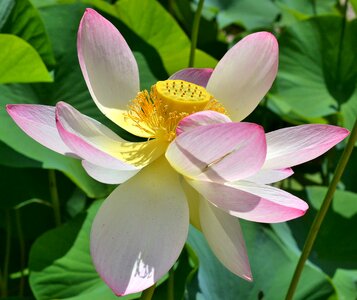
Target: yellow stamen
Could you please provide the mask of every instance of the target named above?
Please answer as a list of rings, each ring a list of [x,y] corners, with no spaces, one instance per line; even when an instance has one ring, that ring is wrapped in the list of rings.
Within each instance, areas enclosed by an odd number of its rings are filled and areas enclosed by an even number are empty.
[[[129,106],[127,117],[134,121],[141,130],[149,134],[152,138],[163,139],[169,142],[175,138],[177,124],[185,117],[196,112],[204,110],[213,110],[222,113],[226,113],[226,111],[220,103],[202,87],[182,80],[168,80],[157,82],[151,89],[150,93],[146,90],[138,93],[136,97]]]

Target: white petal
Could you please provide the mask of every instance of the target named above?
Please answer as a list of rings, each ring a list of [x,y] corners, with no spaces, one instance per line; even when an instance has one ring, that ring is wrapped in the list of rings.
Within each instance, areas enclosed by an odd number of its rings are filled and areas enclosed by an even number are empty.
[[[106,19],[92,9],[87,9],[82,19],[79,27],[77,43],[79,63],[88,88],[93,99],[98,107],[108,118],[133,134],[146,136],[139,128],[129,123],[125,116],[129,102],[134,99],[139,91],[139,75],[137,63],[133,54],[125,40],[117,29]]]
[[[269,184],[277,182],[287,178],[294,174],[293,170],[290,168],[286,168],[284,169],[262,169],[253,175],[249,177],[244,179],[246,181],[250,181],[255,183],[264,184]]]
[[[220,61],[214,70],[207,84],[207,90],[218,100],[224,105],[233,121],[240,121],[250,114],[255,108],[270,88],[276,76],[278,65],[278,45],[274,36],[267,32],[258,32],[247,36],[230,49]]]
[[[252,277],[244,239],[239,222],[238,218],[234,217],[214,206],[204,199],[201,199],[200,204],[200,217],[202,230],[211,248],[217,257],[225,267],[235,274],[249,281],[252,281]]]
[[[346,137],[350,133],[347,129],[331,125],[313,124],[308,124],[280,129],[266,134],[267,144],[267,155],[266,160],[263,166],[264,169],[275,169],[291,167],[313,159],[323,154]]]
[[[85,160],[83,160],[82,165],[85,170],[91,177],[100,182],[108,184],[120,184],[126,181],[135,175],[140,171],[140,169],[134,170],[124,170],[120,168],[116,168],[118,169],[104,167],[93,164]]]
[[[117,188],[105,201],[96,216],[91,230],[91,252],[96,269],[105,281],[118,296],[142,291],[157,282],[173,265],[181,252],[187,237],[189,221],[188,206],[179,182],[178,174],[172,170],[166,160],[162,158],[143,170],[139,174]]]

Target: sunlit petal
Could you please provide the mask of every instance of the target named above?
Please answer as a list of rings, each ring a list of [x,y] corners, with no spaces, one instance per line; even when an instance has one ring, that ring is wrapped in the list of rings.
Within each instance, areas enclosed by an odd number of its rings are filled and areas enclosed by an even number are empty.
[[[270,88],[276,76],[278,67],[278,44],[274,36],[267,32],[258,32],[247,36],[230,49],[219,62],[212,74],[207,85],[207,90],[218,100],[224,105],[233,121],[240,121],[250,114],[255,108]]]
[[[243,234],[241,230],[238,218],[232,216],[211,204],[204,199],[201,199],[200,204],[200,217],[202,230],[212,250],[225,267],[235,274],[247,280],[252,281],[252,276],[244,240]]]
[[[125,170],[136,170],[136,167],[114,157],[107,149],[113,148],[124,141],[108,128],[95,120],[80,113],[70,105],[63,102],[59,102],[56,107],[56,123],[58,131],[62,139],[70,149],[83,159],[100,166],[105,167],[110,167],[119,168]]]
[[[180,186],[178,175],[169,165],[166,160],[162,158],[143,170],[139,174],[117,188],[106,200],[95,217],[91,233],[91,252],[96,269],[105,281],[117,295],[129,294],[144,290],[155,283],[172,267],[179,255],[187,238],[189,219],[188,208],[185,196]]]
[[[141,169],[131,170],[124,170],[120,168],[114,168],[114,164],[112,168],[111,168],[99,166],[85,160],[82,161],[82,166],[91,177],[100,182],[108,184],[120,184],[124,182],[133,176],[137,174],[140,170]]]
[[[233,123],[231,122],[198,127],[190,131],[181,134],[171,143],[166,152],[166,156],[172,166],[180,173],[186,176],[198,179],[208,179],[214,181],[233,181],[250,176],[257,172],[261,167],[265,159],[266,149],[265,135],[261,126],[251,123]]]
[[[328,125],[316,124],[310,124],[280,129],[266,134],[267,142],[267,157],[265,162],[263,168],[268,169],[272,169],[285,168],[297,165],[313,159],[323,154],[342,140],[349,134],[348,130],[340,127]]]
[[[131,170],[145,166],[165,152],[166,145],[161,145],[163,142],[155,140],[148,142],[143,142],[137,143],[125,141],[104,125],[93,119],[82,114],[71,106],[63,102],[59,102],[56,107],[57,126],[62,138],[68,146],[84,159],[96,165],[109,168],[118,167],[118,163],[122,165],[122,169]]]

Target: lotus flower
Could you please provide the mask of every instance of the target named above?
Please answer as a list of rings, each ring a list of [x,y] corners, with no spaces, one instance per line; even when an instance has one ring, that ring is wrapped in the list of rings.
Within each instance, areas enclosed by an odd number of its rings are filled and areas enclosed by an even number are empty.
[[[278,45],[274,36],[266,32],[251,34],[243,39],[227,52],[214,69],[187,69],[177,72],[169,80],[157,82],[149,91],[140,91],[138,69],[135,59],[123,37],[113,25],[93,10],[87,9],[81,21],[78,34],[78,53],[80,65],[91,96],[100,110],[112,121],[133,134],[148,139],[144,142],[127,142],[100,123],[82,114],[68,104],[61,102],[54,107],[38,105],[8,105],[7,110],[19,127],[35,140],[54,151],[79,158],[90,176],[104,183],[121,183],[104,202],[96,215],[91,232],[91,252],[96,269],[104,280],[118,296],[141,291],[151,286],[171,268],[179,256],[188,235],[189,220],[202,231],[216,255],[229,270],[248,280],[253,280],[238,218],[259,222],[283,222],[303,215],[308,207],[304,201],[269,184],[287,177],[293,173],[290,167],[312,159],[322,154],[344,138],[348,133],[346,129],[325,125],[305,125],[282,129],[266,134],[260,125],[241,122],[258,104],[269,89],[276,75],[278,62]]]

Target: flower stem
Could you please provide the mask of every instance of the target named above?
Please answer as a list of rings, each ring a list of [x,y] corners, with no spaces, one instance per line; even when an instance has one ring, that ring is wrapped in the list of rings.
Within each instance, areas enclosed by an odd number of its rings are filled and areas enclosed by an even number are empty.
[[[341,77],[342,77],[341,72],[341,65],[343,50],[345,33],[346,29],[347,20],[347,16],[348,0],[345,0],[345,2],[343,6],[343,15],[341,27],[340,37],[338,49],[337,60],[336,70],[337,82],[336,84],[338,89],[341,89],[342,80]],[[339,110],[340,109],[340,105],[338,101]]]
[[[167,299],[170,300],[174,300],[174,271],[173,267],[172,267],[169,272],[168,285],[168,290]]]
[[[332,180],[325,197],[320,209],[317,213],[309,232],[299,260],[297,265],[285,299],[288,300],[292,300],[300,278],[302,272],[306,261],[311,251],[322,223],[328,210],[333,198],[334,193],[350,157],[357,139],[357,121],[356,119],[354,126],[347,144],[336,168],[335,173]]]
[[[49,186],[52,204],[52,207],[54,211],[54,215],[55,221],[56,226],[57,226],[61,225],[61,220],[60,205],[57,187],[56,180],[56,175],[54,170],[49,170]]]
[[[191,47],[189,61],[188,67],[193,67],[194,65],[195,56],[195,52],[197,44],[198,35],[200,19],[203,6],[204,2],[204,0],[199,0],[199,1],[196,12],[194,16],[193,25],[192,24],[191,43]]]
[[[143,291],[141,295],[140,300],[151,300],[155,290],[156,285],[154,283],[154,285],[150,287]]]
[[[21,275],[19,287],[19,296],[22,297],[24,293],[25,275],[24,276],[25,262],[25,245],[23,232],[22,228],[20,211],[19,210],[15,210],[16,223],[18,239],[19,239],[20,253],[20,273]]]
[[[1,297],[7,298],[8,294],[8,274],[10,257],[11,247],[11,223],[10,214],[9,210],[6,210],[5,215],[6,236],[5,247],[4,265],[3,269],[1,287]]]

